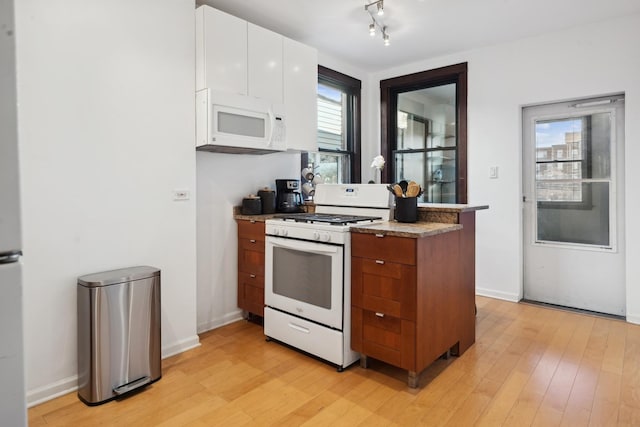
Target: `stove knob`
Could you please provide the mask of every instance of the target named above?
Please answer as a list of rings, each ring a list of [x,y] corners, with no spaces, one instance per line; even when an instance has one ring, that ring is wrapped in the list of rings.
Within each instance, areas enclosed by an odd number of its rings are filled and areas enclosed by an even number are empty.
[[[287,236],[288,234],[288,230],[286,229],[282,229],[281,231],[281,235],[283,236]]]
[[[279,229],[277,228],[273,228],[272,233],[276,236],[280,235],[279,234]]]
[[[318,231],[314,231],[313,236],[314,240],[319,241],[320,239],[320,233]]]
[[[325,242],[329,242],[331,239],[331,235],[329,233],[325,233],[322,237],[322,240]]]

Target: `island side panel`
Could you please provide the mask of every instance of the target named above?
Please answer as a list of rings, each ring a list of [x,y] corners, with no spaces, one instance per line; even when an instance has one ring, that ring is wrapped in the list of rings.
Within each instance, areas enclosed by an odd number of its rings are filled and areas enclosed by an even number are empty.
[[[462,323],[462,329],[460,345],[460,354],[464,353],[469,347],[475,343],[476,306],[475,301],[476,290],[475,287],[475,212],[464,212],[459,214],[459,223],[464,226],[460,233],[461,267],[462,274],[461,281],[460,298],[461,304],[459,312],[460,320]]]
[[[418,239],[417,298],[418,311],[416,320],[417,328],[416,347],[416,369],[419,373],[444,353],[461,341],[463,325],[459,316],[459,297],[462,278],[460,254],[460,240],[461,230]]]

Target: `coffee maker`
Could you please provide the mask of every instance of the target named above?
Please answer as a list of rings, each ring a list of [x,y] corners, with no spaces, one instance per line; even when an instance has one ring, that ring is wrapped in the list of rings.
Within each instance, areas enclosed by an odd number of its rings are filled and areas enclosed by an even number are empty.
[[[303,212],[303,202],[301,193],[299,191],[299,180],[291,179],[276,179],[276,212],[288,213]]]

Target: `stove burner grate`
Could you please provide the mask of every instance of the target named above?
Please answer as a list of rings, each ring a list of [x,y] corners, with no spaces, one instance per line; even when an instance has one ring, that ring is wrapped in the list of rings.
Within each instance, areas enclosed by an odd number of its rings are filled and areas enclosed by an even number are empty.
[[[350,215],[346,215],[322,213],[300,213],[296,214],[281,215],[280,218],[286,221],[291,221],[309,223],[322,223],[334,225],[346,225],[365,222],[371,222],[382,219],[381,217]]]

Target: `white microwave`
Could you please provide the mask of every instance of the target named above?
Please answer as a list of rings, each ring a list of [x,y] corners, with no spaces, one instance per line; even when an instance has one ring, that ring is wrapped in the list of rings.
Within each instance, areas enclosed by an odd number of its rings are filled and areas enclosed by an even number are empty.
[[[286,150],[286,132],[284,112],[284,106],[272,103],[266,100],[243,95],[212,90],[207,88],[196,92],[196,150],[230,153],[262,154]]]

